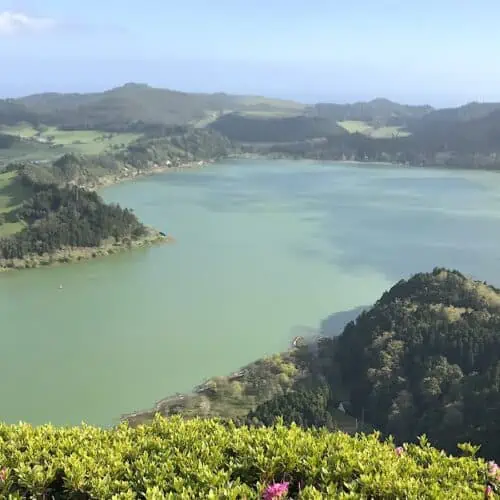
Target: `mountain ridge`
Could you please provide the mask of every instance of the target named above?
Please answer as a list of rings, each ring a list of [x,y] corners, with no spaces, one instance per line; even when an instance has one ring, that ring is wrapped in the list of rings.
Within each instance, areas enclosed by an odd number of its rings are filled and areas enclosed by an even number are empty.
[[[309,105],[292,101],[258,96],[233,95],[222,92],[207,94],[156,88],[140,83],[129,83],[103,92],[84,94],[47,93],[0,101],[0,134],[29,134],[17,148],[0,149],[0,156],[15,157],[18,149],[21,156],[38,159],[54,156],[61,132],[82,131],[84,136],[90,130],[114,134],[150,134],[151,130],[177,126],[202,129],[216,129],[245,153],[268,154],[320,160],[382,162],[422,166],[444,166],[500,170],[500,103],[473,102],[454,108],[437,109],[427,105],[405,105],[380,97],[368,101],[347,104],[321,103]],[[68,138],[61,138],[65,150],[86,149],[100,149],[94,144],[89,148],[78,146],[85,142],[82,138],[66,134]],[[36,158],[35,144],[40,151],[40,157]],[[123,141],[131,142],[130,135]],[[30,125],[23,128],[22,122]]]

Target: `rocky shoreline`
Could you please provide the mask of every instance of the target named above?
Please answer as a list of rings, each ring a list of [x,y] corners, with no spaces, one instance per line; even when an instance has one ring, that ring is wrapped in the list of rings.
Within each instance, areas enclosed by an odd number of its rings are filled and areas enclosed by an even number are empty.
[[[0,273],[15,270],[29,269],[77,262],[89,260],[100,257],[107,256],[135,249],[165,243],[170,243],[174,241],[173,237],[166,235],[152,228],[148,228],[148,231],[146,235],[136,240],[126,239],[118,243],[114,242],[108,242],[98,247],[68,247],[60,249],[50,254],[46,253],[41,255],[35,254],[28,255],[22,259],[0,259]]]

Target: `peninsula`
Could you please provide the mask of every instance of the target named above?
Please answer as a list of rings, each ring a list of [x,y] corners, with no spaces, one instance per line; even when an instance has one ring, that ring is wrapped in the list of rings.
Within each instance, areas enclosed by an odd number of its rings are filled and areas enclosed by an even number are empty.
[[[0,174],[0,270],[21,269],[83,260],[157,243],[173,241],[171,236],[142,224],[130,210],[106,204],[94,191],[99,187],[149,174],[182,168],[200,167],[205,163],[226,154],[228,141],[213,131],[177,129],[162,137],[153,136],[138,139],[129,145],[97,155],[87,155],[69,152],[52,161],[20,161],[8,163]],[[185,150],[179,148],[180,141],[184,141]]]

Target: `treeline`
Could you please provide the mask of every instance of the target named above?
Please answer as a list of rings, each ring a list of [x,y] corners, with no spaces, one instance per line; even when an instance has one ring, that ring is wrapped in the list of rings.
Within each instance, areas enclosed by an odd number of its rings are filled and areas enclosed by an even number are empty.
[[[470,442],[481,446],[480,453],[488,458],[500,455],[500,443],[494,438],[500,430],[500,295],[497,289],[466,278],[457,271],[436,269],[431,273],[423,273],[398,283],[369,310],[361,314],[355,322],[349,323],[339,337],[323,345],[310,361],[310,387],[300,386],[293,391],[273,398],[250,412],[243,422],[250,424],[270,424],[279,416],[289,423],[293,421],[306,427],[322,425],[332,429],[337,425],[339,389],[348,393],[347,412],[360,422],[366,421],[385,434],[395,436],[397,441],[413,441],[420,435],[426,434],[433,444],[454,453],[457,441]]]
[[[0,149],[9,149],[15,145],[20,142],[19,138],[13,135],[0,133]]]
[[[434,110],[426,106],[419,107],[405,106],[382,99],[353,105],[318,104],[304,115],[292,117],[279,117],[245,116],[235,113],[224,115],[209,125],[233,140],[243,143],[245,151],[258,153],[263,152],[322,160],[387,162],[416,165],[445,165],[469,168],[478,167],[500,169],[500,104],[474,103],[456,109]],[[376,128],[387,125],[403,126],[402,133],[395,129],[391,137],[379,138],[359,133],[350,133],[339,126],[338,122],[346,119],[361,120]]]
[[[349,104],[319,103],[308,109],[308,113],[312,116],[316,116],[328,119],[336,122],[350,120],[361,121],[380,126],[389,125],[406,126],[413,120],[418,120],[432,113],[434,110],[431,106],[427,105],[416,106],[400,104],[383,98],[379,98],[366,102],[360,102]]]
[[[107,204],[94,192],[90,192],[75,186],[71,187],[60,187],[54,184],[41,184],[33,182],[29,177],[23,175],[21,181],[33,191],[33,196],[24,202],[20,207],[9,214],[10,221],[21,221],[27,226],[21,231],[11,236],[0,239],[0,256],[4,259],[21,259],[30,254],[52,253],[64,247],[98,247],[104,242],[111,239],[116,242],[123,242],[128,239],[133,240],[141,237],[147,232],[146,227],[140,223],[135,215],[127,209],[122,209],[119,205]]]
[[[304,428],[320,427],[324,427],[330,430],[336,429],[338,425],[334,416],[338,403],[333,397],[329,386],[325,383],[320,383],[315,387],[310,389],[300,388],[291,392],[281,395],[263,403],[256,408],[250,411],[247,416],[242,419],[237,420],[237,423],[255,426],[271,426],[275,424],[278,417],[282,419],[285,425],[290,425],[294,423]]]
[[[334,135],[327,137],[322,141],[302,141],[290,144],[275,144],[268,148],[268,152],[285,154],[319,160],[387,162],[419,166],[434,165],[454,166],[468,168],[487,168],[496,169],[500,168],[500,118],[499,120],[499,131],[492,127],[479,127],[469,133],[470,124],[443,130],[436,126],[435,130],[431,127],[406,137],[395,137],[384,139],[373,138],[359,133]],[[259,147],[252,147],[248,151],[257,151]]]
[[[260,143],[284,143],[324,137],[336,134],[343,135],[347,133],[334,121],[320,117],[313,116],[273,117],[262,118],[247,116],[236,113],[227,114],[210,124],[210,128],[218,131],[234,141]]]
[[[231,142],[216,131],[178,127],[169,128],[159,127],[154,127],[149,130],[148,136],[139,139],[124,149],[99,155],[84,155],[72,153],[67,153],[52,163],[41,165],[30,161],[23,164],[17,162],[14,167],[7,165],[7,169],[20,169],[25,176],[38,183],[52,183],[59,184],[74,183],[78,185],[97,184],[103,177],[112,176],[117,177],[145,171],[158,166],[169,166],[174,167],[186,162],[216,159],[223,157],[235,150]],[[161,133],[171,134],[162,137]]]
[[[226,155],[232,151],[234,147],[229,139],[216,131],[208,129],[198,129],[179,127],[168,129],[164,127],[150,127],[146,137],[140,139],[130,145],[125,151],[118,154],[117,159],[138,168],[142,169],[169,161],[176,164],[184,161],[217,159]]]

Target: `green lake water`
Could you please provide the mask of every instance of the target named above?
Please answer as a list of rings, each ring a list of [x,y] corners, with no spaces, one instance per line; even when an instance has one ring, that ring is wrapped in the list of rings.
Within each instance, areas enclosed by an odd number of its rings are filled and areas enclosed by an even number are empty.
[[[229,161],[201,170],[168,173],[110,187],[101,192],[105,198],[133,208],[143,221],[175,236],[175,243],[73,265],[1,274],[0,278],[0,419],[9,422],[77,424],[82,421],[102,425],[114,424],[122,413],[149,407],[157,400],[178,391],[186,391],[210,376],[226,374],[261,356],[286,349],[294,335],[319,329],[325,324],[330,333],[351,316],[350,310],[373,302],[396,281],[418,271],[429,271],[435,266],[448,266],[500,286],[500,177],[495,173],[328,163],[278,161]]]

